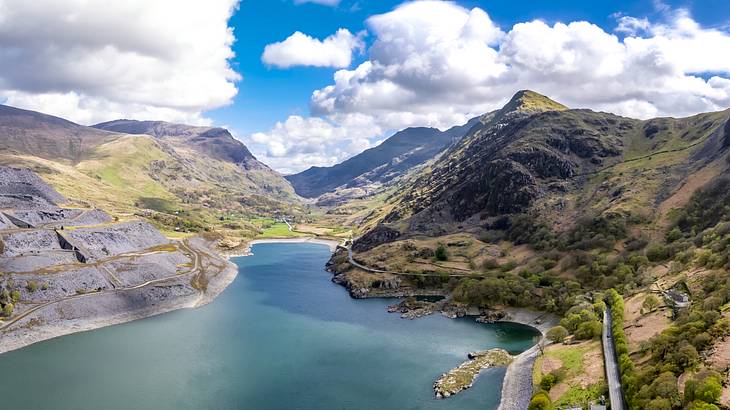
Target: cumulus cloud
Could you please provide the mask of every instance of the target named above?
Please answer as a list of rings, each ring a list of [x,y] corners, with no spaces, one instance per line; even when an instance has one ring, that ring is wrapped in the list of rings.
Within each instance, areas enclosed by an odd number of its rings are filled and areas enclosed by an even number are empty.
[[[262,56],[262,62],[281,68],[288,68],[294,66],[305,66],[341,68],[350,67],[354,50],[360,50],[365,46],[360,36],[354,35],[346,29],[339,29],[336,33],[322,40],[317,39],[297,31],[283,41],[267,45]]]
[[[98,0],[41,0],[30,2],[0,0],[0,99],[8,104],[58,115],[86,124],[123,117],[162,119],[195,123],[208,123],[202,112],[231,103],[237,92],[235,82],[241,78],[230,66],[229,61],[234,55],[231,47],[235,39],[227,21],[237,6],[238,0],[215,0],[203,2],[192,0],[130,0],[122,2],[109,2]]]
[[[247,141],[247,145],[256,152],[258,158],[283,173],[294,173],[313,165],[328,165],[339,162],[370,147],[372,137],[383,132],[370,115],[348,114],[343,116],[335,116],[331,119],[312,117],[307,118],[295,115],[288,117],[284,122],[278,122],[270,131],[251,134]]]
[[[368,59],[357,67],[336,71],[332,84],[313,92],[310,112],[341,131],[327,138],[332,142],[342,135],[373,130],[395,130],[410,126],[433,126],[444,128],[465,122],[469,118],[500,107],[519,89],[534,89],[570,106],[608,111],[632,117],[679,116],[724,109],[730,106],[730,52],[730,32],[699,25],[685,9],[671,10],[657,0],[662,20],[654,23],[645,18],[617,15],[615,31],[608,31],[587,21],[549,24],[539,20],[523,22],[504,29],[496,25],[481,8],[466,9],[452,2],[423,0],[401,4],[393,11],[367,19],[367,26],[375,39],[368,51]],[[293,121],[290,127],[278,127],[257,137],[263,141],[265,135],[274,134],[282,141],[299,132]],[[299,140],[295,138],[278,153],[296,152]],[[312,164],[329,165],[336,160],[313,156]],[[338,122],[352,115],[368,119],[354,124]],[[313,119],[302,119],[304,128]]]

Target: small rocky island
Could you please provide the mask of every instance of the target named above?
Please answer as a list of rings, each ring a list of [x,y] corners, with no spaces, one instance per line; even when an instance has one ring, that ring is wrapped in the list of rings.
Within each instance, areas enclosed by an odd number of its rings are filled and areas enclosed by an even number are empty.
[[[447,398],[471,387],[475,379],[482,370],[492,367],[500,367],[507,366],[512,362],[513,358],[505,349],[492,349],[486,351],[469,353],[467,361],[446,373],[442,374],[440,378],[434,383],[433,388],[437,398]]]

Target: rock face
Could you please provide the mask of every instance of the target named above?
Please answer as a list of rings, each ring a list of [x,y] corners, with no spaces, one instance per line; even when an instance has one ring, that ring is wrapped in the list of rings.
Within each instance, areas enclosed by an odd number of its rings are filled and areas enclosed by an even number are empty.
[[[48,185],[40,178],[36,174],[29,170],[10,167],[0,167],[0,192],[3,197],[16,197],[20,200],[25,197],[31,203],[31,197],[35,197],[38,203],[45,203],[50,206],[67,201],[63,196]],[[2,206],[6,208],[15,208],[11,206]]]
[[[475,215],[490,216],[523,212],[548,191],[548,183],[570,179],[578,174],[592,172],[608,160],[617,160],[630,133],[634,132],[639,122],[606,114],[599,114],[584,110],[539,112],[530,114],[520,111],[502,112],[473,129],[461,142],[453,147],[434,165],[431,173],[423,175],[404,196],[400,206],[385,218],[386,222],[399,220],[408,215],[414,215],[414,225],[429,225],[433,221],[463,221]]]
[[[103,227],[81,228],[66,232],[66,234],[73,244],[80,247],[85,255],[93,259],[104,258],[121,254],[135,252],[171,243],[163,235],[147,222],[141,221],[132,221]]]
[[[367,233],[356,241],[355,242],[352,247],[353,251],[358,252],[364,252],[373,248],[381,244],[391,242],[395,240],[400,236],[400,232],[394,229],[381,225],[380,225]]]

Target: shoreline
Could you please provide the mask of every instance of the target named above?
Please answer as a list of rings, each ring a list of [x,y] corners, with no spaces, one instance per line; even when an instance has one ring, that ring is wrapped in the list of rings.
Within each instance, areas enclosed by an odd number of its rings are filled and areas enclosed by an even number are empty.
[[[0,354],[20,349],[44,341],[76,333],[94,330],[109,326],[122,324],[171,312],[177,310],[201,307],[211,302],[227,288],[235,279],[238,273],[238,267],[221,255],[217,255],[227,264],[218,274],[211,278],[205,291],[197,290],[189,294],[173,295],[173,297],[131,310],[114,310],[115,306],[127,306],[125,298],[143,295],[145,290],[161,285],[153,284],[134,290],[88,294],[88,298],[92,299],[92,304],[85,303],[85,299],[74,299],[60,300],[39,310],[38,312],[48,309],[76,311],[88,309],[89,316],[60,320],[35,326],[32,320],[37,319],[35,312],[12,325],[12,331],[4,330],[1,336]],[[171,287],[180,287],[188,285],[193,276],[191,271],[164,284]],[[196,246],[209,250],[200,237],[194,239]]]
[[[500,403],[497,410],[523,410],[528,408],[533,392],[532,374],[534,363],[540,351],[539,345],[545,341],[545,335],[548,329],[558,324],[558,318],[553,314],[521,308],[504,308],[509,317],[499,322],[511,322],[529,326],[540,332],[540,338],[537,343],[530,348],[516,356],[508,366],[503,380],[500,398]]]
[[[235,279],[238,273],[238,266],[231,262],[232,258],[249,256],[253,255],[251,249],[255,244],[272,243],[310,243],[328,246],[333,253],[339,245],[339,241],[310,237],[303,238],[284,238],[256,239],[247,243],[243,249],[236,252],[213,252],[226,260],[226,267],[208,283],[207,290],[188,295],[181,296],[159,303],[133,310],[74,319],[48,324],[32,329],[27,317],[20,321],[18,327],[24,328],[17,334],[4,334],[0,354],[20,349],[39,342],[77,333],[130,322],[171,312],[177,310],[201,307],[211,302],[225,290]],[[522,410],[528,406],[532,393],[532,367],[539,351],[538,345],[544,341],[545,332],[557,323],[557,318],[552,314],[521,308],[505,308],[506,317],[495,322],[522,324],[536,329],[541,336],[537,344],[516,356],[508,366],[503,382],[498,410]],[[98,294],[95,299],[98,305],[114,303],[119,293]],[[57,301],[56,308],[65,306],[73,309],[74,300]],[[202,239],[196,237],[197,246],[209,248],[201,243]],[[190,275],[186,274],[179,278],[188,280]]]
[[[333,239],[323,239],[315,237],[298,237],[294,238],[276,238],[254,239],[241,246],[236,249],[227,251],[218,251],[219,254],[229,259],[240,257],[244,257],[253,255],[251,248],[255,245],[269,243],[307,243],[318,244],[327,246],[333,253],[340,244],[340,242]]]

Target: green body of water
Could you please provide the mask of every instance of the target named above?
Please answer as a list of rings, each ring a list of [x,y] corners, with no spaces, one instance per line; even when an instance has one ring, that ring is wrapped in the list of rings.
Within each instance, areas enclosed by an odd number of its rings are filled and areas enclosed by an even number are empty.
[[[183,310],[139,321],[54,339],[0,356],[0,407],[10,409],[415,409],[495,409],[498,403],[505,369],[491,369],[482,373],[473,388],[446,400],[433,399],[432,383],[443,373],[464,361],[468,351],[502,347],[516,354],[530,347],[536,334],[534,329],[514,324],[480,325],[470,319],[450,320],[438,314],[411,321],[386,313],[386,305],[394,300],[351,300],[344,288],[330,282],[330,274],[322,270],[330,251],[325,246],[309,244],[260,244],[253,247],[254,256],[236,259],[241,272],[233,284],[214,302],[200,309]]]

